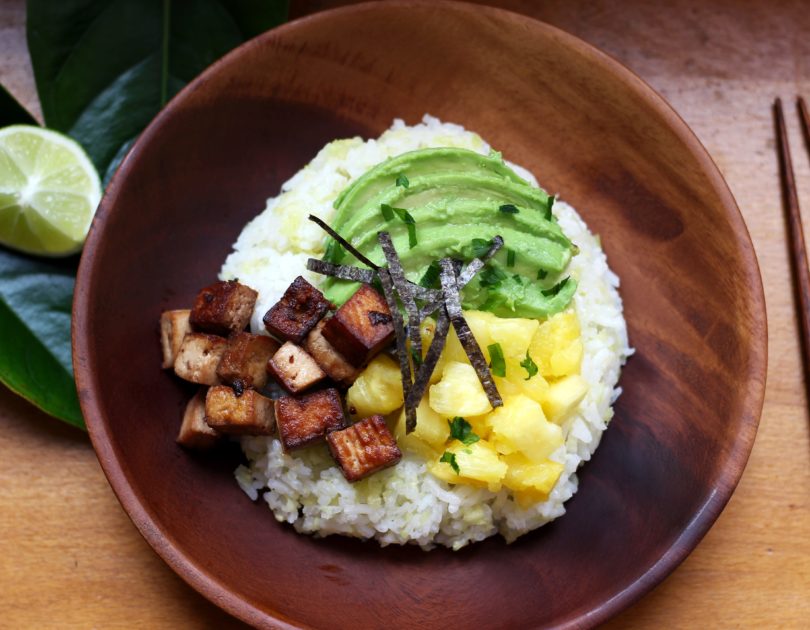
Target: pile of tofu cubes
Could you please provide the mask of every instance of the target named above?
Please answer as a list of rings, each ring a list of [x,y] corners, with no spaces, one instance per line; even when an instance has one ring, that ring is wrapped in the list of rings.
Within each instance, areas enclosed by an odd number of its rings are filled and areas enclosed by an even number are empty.
[[[187,405],[177,441],[188,448],[203,449],[213,446],[223,434],[250,435],[277,435],[286,453],[324,441],[347,480],[356,481],[398,462],[402,455],[382,416],[376,415],[349,424],[340,390],[350,386],[368,360],[390,345],[394,337],[391,313],[383,297],[372,287],[364,284],[337,311],[318,289],[299,275],[276,304],[263,317],[264,324],[270,336],[246,332],[258,295],[256,291],[234,280],[215,283],[199,291],[191,310],[168,310],[160,316],[160,330],[164,369],[173,369],[178,377],[203,386]],[[286,394],[275,398],[268,396],[271,378]]]

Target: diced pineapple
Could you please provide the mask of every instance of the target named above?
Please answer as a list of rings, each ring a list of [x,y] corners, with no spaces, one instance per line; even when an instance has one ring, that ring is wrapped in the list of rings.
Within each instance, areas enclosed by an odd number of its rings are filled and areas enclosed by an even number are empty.
[[[431,318],[427,318],[420,324],[420,333],[422,344],[423,358],[425,357],[435,334],[435,321]],[[449,341],[449,337],[445,343],[445,347],[441,353],[438,361],[430,377],[429,384],[434,384],[440,380],[445,365],[449,359],[450,354],[447,348]],[[456,342],[461,350],[462,355],[464,354],[457,337]]]
[[[584,398],[588,390],[588,383],[580,375],[570,375],[551,383],[542,404],[543,409],[549,421],[560,424],[573,412]]]
[[[430,408],[426,397],[422,398],[416,410],[417,423],[413,432],[407,438],[413,437],[426,444],[436,449],[443,449],[444,445],[449,438],[449,426],[447,420]],[[403,409],[395,428],[395,436],[399,442],[406,434],[406,417]]]
[[[519,369],[519,364],[524,358],[530,343],[539,328],[540,323],[536,320],[521,318],[499,318],[493,316],[489,324],[491,343],[499,343],[509,366],[510,359],[516,363]],[[507,377],[511,377],[507,366]],[[520,370],[525,375],[525,370]]]
[[[504,399],[504,405],[488,415],[488,423],[491,428],[491,439],[498,452],[505,454],[520,452],[534,462],[542,462],[563,443],[563,436],[560,427],[547,421],[540,404],[525,395],[521,394]]]
[[[348,391],[346,399],[347,405],[354,418],[363,418],[376,414],[388,414],[403,405],[404,399],[400,369],[393,359],[386,355],[378,355],[361,373]]]
[[[548,389],[548,383],[545,379],[539,372],[533,376],[527,379],[528,373],[526,369],[521,366],[519,362],[513,359],[507,359],[506,364],[506,372],[509,384],[504,390],[501,390],[500,379],[495,378],[500,394],[505,395],[522,393],[528,396],[537,402],[542,402]],[[524,355],[521,360],[525,360],[525,353]]]
[[[476,416],[466,416],[464,418],[471,426],[474,433],[483,439],[489,439],[490,429],[488,422],[488,413]]]
[[[419,439],[413,432],[410,434],[403,434],[396,437],[398,447],[403,451],[408,451],[416,454],[420,456],[425,460],[430,462],[440,458],[441,452],[434,449],[429,444]]]
[[[429,403],[431,408],[442,416],[449,418],[460,416],[464,417],[480,415],[491,410],[491,405],[474,369],[471,365],[459,362],[451,361],[446,364],[443,371],[441,380],[429,388]]]
[[[581,364],[582,352],[582,344],[580,338],[581,331],[577,317],[574,312],[557,313],[541,324],[531,341],[528,350],[530,355],[537,365],[541,374],[546,377],[559,377],[579,372]]]
[[[541,496],[540,500],[546,499],[562,473],[564,468],[563,464],[548,460],[541,462],[533,462],[520,453],[503,456],[503,460],[508,466],[507,472],[502,484],[515,491],[530,491]]]
[[[437,477],[451,483],[465,483],[487,487],[490,491],[495,492],[499,491],[501,487],[501,482],[507,472],[507,465],[501,461],[494,447],[485,440],[480,440],[468,446],[456,440],[448,446],[447,451],[455,456],[459,471],[457,475],[450,464],[446,462],[437,461],[429,466],[429,471]]]

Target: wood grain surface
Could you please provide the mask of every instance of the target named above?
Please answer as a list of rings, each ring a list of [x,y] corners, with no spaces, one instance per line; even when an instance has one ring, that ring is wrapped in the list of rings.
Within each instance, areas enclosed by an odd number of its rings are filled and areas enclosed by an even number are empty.
[[[803,383],[784,222],[781,209],[771,108],[774,95],[791,103],[796,93],[810,94],[810,14],[803,2],[704,2],[680,0],[658,6],[638,0],[621,3],[579,0],[537,3],[506,0],[499,5],[540,18],[586,40],[622,61],[666,97],[701,139],[727,179],[748,224],[761,265],[768,309],[770,351],[768,385],[760,429],[747,469],[729,505],[698,548],[673,575],[647,597],[609,624],[613,627],[649,628],[660,627],[806,627],[810,614],[810,427]],[[0,627],[240,627],[176,577],[143,541],[111,493],[86,436],[49,418],[6,391],[0,389],[0,433],[3,445],[0,463]],[[0,1],[0,81],[34,112],[38,109],[25,43],[23,2]],[[793,107],[788,106],[788,124],[801,202],[810,213],[810,169]],[[344,3],[294,1],[296,15]]]

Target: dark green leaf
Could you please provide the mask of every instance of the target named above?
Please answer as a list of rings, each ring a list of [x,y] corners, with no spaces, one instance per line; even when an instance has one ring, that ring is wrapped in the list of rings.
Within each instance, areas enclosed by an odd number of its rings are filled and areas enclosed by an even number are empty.
[[[506,365],[502,349],[499,343],[488,345],[488,351],[490,355],[490,369],[493,375],[504,378],[506,375]]]
[[[445,451],[442,455],[439,461],[441,462],[448,463],[455,472],[456,474],[460,474],[460,469],[457,463],[456,456],[455,454],[448,451]]]
[[[521,361],[520,365],[526,370],[528,375],[525,380],[529,380],[533,377],[539,372],[538,367],[532,359],[527,349],[525,360]]]
[[[499,207],[499,211],[506,214],[515,214],[519,213],[519,209],[515,205],[511,204],[504,204]]]
[[[398,186],[403,187],[407,189],[409,186],[409,181],[406,175],[402,174],[396,178],[396,186]]]
[[[448,421],[450,429],[450,437],[457,440],[468,446],[480,440],[479,436],[473,432],[471,424],[461,417],[458,416]]]
[[[44,118],[48,127],[70,134],[84,146],[100,173],[107,174],[111,164],[122,156],[122,146],[135,138],[169,99],[205,68],[237,45],[283,20],[287,10],[287,0],[196,0],[192,2],[125,0],[29,0],[27,7],[27,28],[28,44]]]
[[[515,251],[511,249],[507,249],[507,267],[511,268],[515,266],[516,259],[516,255]]]
[[[479,273],[480,283],[481,287],[496,287],[508,276],[502,271],[495,267],[487,266]]]
[[[46,412],[78,427],[84,427],[73,379],[71,355],[70,320],[76,258],[55,262],[38,260],[0,248],[0,329],[3,333],[0,348],[0,379],[7,386]]]
[[[394,213],[392,207],[388,204],[381,204],[380,208],[384,219],[388,222],[394,218]]]
[[[548,274],[547,270],[540,269],[537,273],[537,278],[538,280],[542,280],[546,278]]]
[[[406,225],[408,233],[409,241],[409,248],[413,249],[418,243],[416,232],[416,228],[414,223],[407,223]]]
[[[544,214],[544,218],[549,221],[553,219],[552,209],[557,197],[549,195],[547,201],[547,205]]]
[[[3,127],[16,124],[37,125],[39,124],[30,113],[2,86],[0,86],[0,127]]]
[[[433,261],[429,266],[420,280],[419,285],[426,288],[436,288],[439,277],[440,271],[440,266],[437,261]]]
[[[555,296],[565,287],[569,280],[569,277],[567,277],[552,287],[548,289],[541,291],[542,295],[548,297]]]
[[[479,258],[487,254],[490,249],[492,245],[492,241],[487,239],[473,238],[471,242],[471,249],[472,247],[471,256],[473,258]]]

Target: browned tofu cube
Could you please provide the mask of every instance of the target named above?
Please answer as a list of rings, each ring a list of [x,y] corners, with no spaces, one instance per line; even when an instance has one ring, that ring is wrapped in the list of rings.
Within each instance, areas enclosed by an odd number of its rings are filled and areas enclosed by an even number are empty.
[[[270,333],[280,339],[300,344],[307,334],[325,314],[332,305],[319,290],[314,287],[301,276],[298,276],[288,288],[280,300],[264,314],[263,321],[265,326]]]
[[[251,387],[260,388],[265,386],[268,378],[267,369],[268,361],[279,348],[279,343],[266,335],[255,335],[244,332],[231,334],[228,340],[228,344],[223,354],[217,370],[217,374],[221,381],[228,384],[233,384],[240,380],[244,387]]]
[[[267,372],[271,375],[288,391],[294,394],[304,391],[326,378],[326,374],[312,357],[302,348],[289,341],[284,343],[267,363]]]
[[[350,364],[326,339],[321,332],[327,320],[323,319],[319,322],[306,338],[304,347],[325,373],[334,381],[344,386],[348,386],[352,384],[359,374],[359,369]]]
[[[208,391],[205,403],[205,421],[212,428],[223,433],[233,434],[268,435],[272,433],[275,425],[273,405],[273,401],[252,389],[243,390],[239,396],[230,386],[213,386]]]
[[[204,288],[197,294],[190,316],[191,325],[197,330],[226,336],[231,333],[244,330],[250,319],[258,294],[255,290],[236,281],[221,281]]]
[[[167,369],[173,367],[177,355],[185,335],[191,331],[191,327],[189,322],[190,310],[170,310],[162,313],[160,320],[160,328],[161,344],[163,357],[162,368]]]
[[[289,451],[304,447],[321,440],[331,431],[339,430],[347,426],[340,395],[337,390],[332,388],[318,391],[298,397],[283,397],[275,400],[275,415],[279,436],[284,450]]]
[[[357,481],[382,469],[397,464],[402,455],[382,416],[374,415],[358,422],[345,429],[329,433],[326,438],[331,454],[341,469],[345,478],[351,482]]]
[[[227,345],[227,340],[219,336],[202,333],[190,333],[185,336],[177,354],[174,364],[174,371],[180,377],[189,381],[205,385],[215,385],[219,383],[216,371]]]
[[[359,367],[390,343],[394,335],[391,313],[384,298],[375,289],[368,285],[362,285],[354,295],[338,309],[334,316],[327,321],[323,328],[322,332],[327,341],[354,366]]]
[[[194,449],[207,449],[211,447],[218,441],[220,434],[209,426],[205,421],[206,389],[202,387],[190,401],[185,410],[177,441],[181,445]]]

